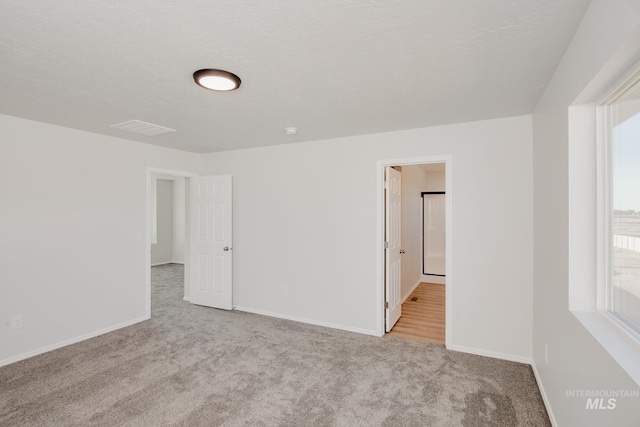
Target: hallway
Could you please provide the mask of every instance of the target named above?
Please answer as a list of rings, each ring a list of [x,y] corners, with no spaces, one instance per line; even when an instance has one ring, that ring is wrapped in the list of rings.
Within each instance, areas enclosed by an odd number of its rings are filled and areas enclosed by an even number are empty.
[[[445,341],[445,285],[426,283],[421,283],[402,305],[402,315],[396,324],[388,334],[444,345]]]

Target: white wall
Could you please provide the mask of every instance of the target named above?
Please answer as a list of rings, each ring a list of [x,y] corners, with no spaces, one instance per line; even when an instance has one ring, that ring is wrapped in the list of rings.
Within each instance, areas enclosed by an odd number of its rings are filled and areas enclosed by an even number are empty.
[[[531,116],[487,121],[209,154],[201,158],[203,172],[210,174],[232,174],[234,184],[234,305],[251,310],[308,320],[374,334],[378,333],[377,256],[378,211],[377,200],[377,161],[450,154],[452,158],[453,188],[453,294],[454,304],[452,328],[454,348],[528,361],[531,355],[532,217]],[[288,287],[288,295],[283,296],[282,287]]]
[[[185,244],[186,222],[186,178],[176,178],[173,182],[173,206],[172,210],[173,226],[172,230],[173,236],[172,261],[178,263],[185,263]]]
[[[425,176],[425,188],[421,191],[428,192],[433,192],[446,191],[445,172],[426,172],[424,176]]]
[[[146,221],[147,167],[188,171],[193,169],[197,155],[7,116],[0,115],[1,142],[0,147],[0,314],[0,366],[28,355],[126,324],[142,320],[146,317],[145,263],[148,252]],[[24,329],[13,330],[8,327],[7,321],[16,314],[24,315]]]
[[[453,348],[527,361],[531,353],[531,182],[531,120],[529,116],[229,152],[201,156],[0,115],[3,138],[0,160],[1,233],[0,308],[2,315],[0,364],[145,318],[146,199],[147,166],[167,170],[195,171],[198,164],[206,174],[231,173],[234,178],[234,304],[243,308],[297,318],[373,334],[378,333],[377,280],[378,189],[377,160],[442,155],[452,155],[454,277]],[[23,314],[25,328],[11,331],[6,325],[14,314]],[[487,188],[496,189],[490,196],[478,190]],[[288,287],[288,296],[282,296],[282,286]],[[486,241],[494,242],[488,251]]]
[[[402,255],[401,294],[404,300],[414,288],[416,284],[421,282],[422,276],[422,202],[421,193],[426,186],[426,172],[417,165],[409,165],[407,166],[402,166],[402,193],[401,216],[401,237],[402,247],[406,252]]]
[[[174,240],[174,221],[173,214],[174,212],[173,181],[164,179],[160,179],[152,178],[156,180],[156,215],[157,239],[155,244],[151,243],[151,265],[155,265],[169,263],[173,261]]]
[[[613,65],[618,61],[617,54],[627,43],[638,47],[640,38],[640,2],[624,0],[594,0],[553,78],[536,108],[533,120],[535,238],[534,243],[534,329],[533,350],[534,362],[541,387],[558,426],[637,426],[640,419],[640,405],[637,399],[618,399],[615,410],[586,410],[586,398],[567,397],[567,392],[573,390],[638,390],[637,386],[568,310],[569,235],[568,206],[568,108],[593,78],[603,78],[601,71],[606,64]],[[583,263],[583,269],[593,268],[592,263]],[[545,344],[548,349],[548,362],[545,362]],[[588,234],[594,230],[581,230]]]

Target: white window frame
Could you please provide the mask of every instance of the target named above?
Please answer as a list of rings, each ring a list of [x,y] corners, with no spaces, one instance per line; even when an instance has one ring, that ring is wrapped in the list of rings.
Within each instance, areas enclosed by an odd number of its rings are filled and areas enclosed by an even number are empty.
[[[568,148],[569,184],[568,194],[569,212],[568,222],[569,230],[569,310],[574,316],[633,380],[640,386],[640,341],[634,332],[608,310],[610,299],[608,295],[609,247],[609,231],[608,192],[607,188],[609,181],[604,174],[609,172],[607,149],[604,139],[606,135],[606,103],[616,98],[640,71],[640,62],[620,79],[611,78],[605,81],[597,79],[586,87],[569,109],[569,144]],[[619,70],[607,69],[609,76],[624,74]]]
[[[628,78],[605,98],[597,108],[597,120],[598,124],[597,139],[597,153],[598,211],[597,215],[598,221],[598,275],[597,282],[598,292],[597,309],[603,313],[612,322],[623,331],[631,336],[636,342],[640,343],[640,333],[631,327],[613,312],[613,298],[612,267],[611,263],[612,257],[613,236],[612,223],[612,189],[613,185],[612,164],[613,124],[611,120],[611,105],[640,81],[640,68],[636,68]]]

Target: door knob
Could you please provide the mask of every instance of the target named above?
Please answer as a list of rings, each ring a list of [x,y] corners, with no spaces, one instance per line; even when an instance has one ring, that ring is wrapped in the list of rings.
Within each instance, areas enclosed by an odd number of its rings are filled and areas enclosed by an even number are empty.
[[[227,246],[226,245],[223,249],[223,251],[227,251],[231,250],[231,248]]]

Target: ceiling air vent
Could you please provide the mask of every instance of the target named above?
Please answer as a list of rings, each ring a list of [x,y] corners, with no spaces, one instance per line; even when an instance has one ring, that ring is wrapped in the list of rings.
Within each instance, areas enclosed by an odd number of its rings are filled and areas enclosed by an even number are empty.
[[[177,131],[173,129],[137,120],[130,120],[122,123],[111,125],[110,128],[120,129],[121,130],[139,134],[149,136],[153,136]]]

